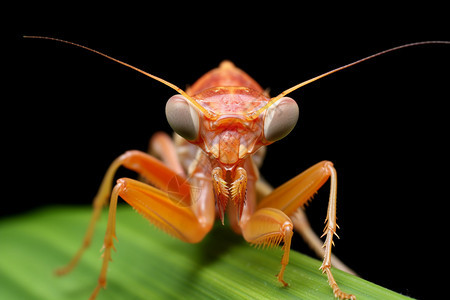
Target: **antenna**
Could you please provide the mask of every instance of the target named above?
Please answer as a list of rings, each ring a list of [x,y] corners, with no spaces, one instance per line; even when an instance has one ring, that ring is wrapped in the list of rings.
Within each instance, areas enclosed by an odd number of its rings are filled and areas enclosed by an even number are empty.
[[[345,65],[332,70],[300,83],[284,91],[277,96],[272,98],[266,105],[262,107],[258,110],[253,113],[251,117],[255,118],[271,105],[272,105],[286,95],[298,89],[315,81],[337,72],[353,66],[360,63],[385,54],[391,52],[405,48],[422,45],[435,44],[450,44],[450,41],[425,41],[421,42],[418,42],[406,44],[391,48],[374,54]]]
[[[25,38],[39,39],[50,40],[59,42],[75,46],[89,51],[102,56],[115,62],[125,66],[134,70],[151,78],[160,82],[173,89],[183,96],[189,100],[194,107],[207,116],[212,117],[211,113],[204,108],[196,101],[183,90],[175,85],[161,78],[151,74],[129,64],[112,57],[101,52],[80,44],[56,38],[41,36],[22,36]]]

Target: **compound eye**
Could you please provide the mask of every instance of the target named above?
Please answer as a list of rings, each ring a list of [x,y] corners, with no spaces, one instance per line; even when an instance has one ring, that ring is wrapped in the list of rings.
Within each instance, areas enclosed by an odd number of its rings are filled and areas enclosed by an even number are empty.
[[[178,134],[187,140],[192,141],[197,139],[199,132],[199,117],[197,113],[194,108],[190,105],[188,101],[184,96],[180,95],[175,95],[170,98],[167,103],[165,111],[168,122],[172,129]]]
[[[290,133],[295,126],[297,122],[299,115],[299,109],[297,104],[292,98],[288,97],[283,97],[268,108],[265,115],[264,124],[264,135],[265,139],[269,142],[274,142],[283,138]]]

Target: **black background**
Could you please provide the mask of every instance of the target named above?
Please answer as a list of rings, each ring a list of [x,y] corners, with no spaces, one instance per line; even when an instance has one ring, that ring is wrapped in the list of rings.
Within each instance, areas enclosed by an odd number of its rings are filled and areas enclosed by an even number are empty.
[[[65,39],[89,46],[161,77],[183,88],[226,59],[230,59],[274,95],[304,80],[376,52],[405,43],[427,40],[450,40],[448,25],[440,14],[442,7],[404,7],[398,11],[389,6],[351,12],[345,7],[317,8],[269,6],[247,9],[229,2],[226,7],[144,7],[104,7],[100,10],[79,4],[75,7],[23,7],[9,26],[3,58],[9,76],[3,93],[4,173],[7,178],[4,196],[1,217],[14,216],[43,206],[72,204],[89,205],[108,166],[114,158],[129,149],[145,150],[150,136],[160,130],[170,132],[164,113],[165,102],[175,91],[138,73],[81,49],[51,41],[22,39],[21,35],[42,35]],[[338,219],[340,240],[336,241],[335,253],[364,278],[412,297],[425,298],[432,292],[445,293],[445,286],[430,284],[428,279],[440,276],[446,261],[445,243],[448,216],[445,212],[448,195],[448,119],[450,45],[429,45],[406,49],[380,57],[315,82],[291,94],[299,103],[300,119],[294,131],[283,140],[269,147],[262,173],[275,187],[317,162],[326,159],[334,163],[338,173]],[[327,208],[328,188],[326,184],[306,210],[316,232],[321,232]],[[309,253],[300,236],[296,236],[295,248]],[[117,176],[134,176],[129,171],[121,170]]]

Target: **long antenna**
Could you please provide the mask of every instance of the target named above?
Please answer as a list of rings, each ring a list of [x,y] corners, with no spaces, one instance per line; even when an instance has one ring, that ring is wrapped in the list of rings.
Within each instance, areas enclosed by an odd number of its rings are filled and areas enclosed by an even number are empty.
[[[450,41],[424,41],[422,42],[418,42],[406,44],[391,48],[374,54],[358,60],[343,66],[337,68],[327,72],[305,81],[298,84],[284,91],[277,96],[272,98],[267,104],[253,113],[251,117],[256,118],[260,114],[266,109],[280,99],[286,95],[302,87],[322,78],[332,74],[365,61],[369,60],[378,56],[404,48],[422,45],[433,44],[450,44]]]
[[[204,108],[196,101],[183,90],[175,85],[161,78],[151,74],[129,64],[112,57],[101,52],[80,44],[56,38],[41,36],[22,36],[25,38],[39,39],[50,40],[59,42],[75,46],[89,51],[102,56],[115,62],[125,66],[145,75],[166,85],[173,89],[186,98],[190,101],[192,105],[200,111],[207,116],[211,116],[211,113]]]

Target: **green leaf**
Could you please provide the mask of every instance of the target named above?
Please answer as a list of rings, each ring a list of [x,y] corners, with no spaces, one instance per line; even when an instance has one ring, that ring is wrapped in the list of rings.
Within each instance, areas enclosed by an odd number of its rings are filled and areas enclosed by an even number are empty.
[[[117,253],[113,253],[113,262],[109,265],[107,289],[101,290],[98,299],[250,299],[335,299],[326,277],[319,269],[321,262],[291,250],[290,261],[285,273],[285,280],[291,285],[285,289],[275,277],[280,268],[281,248],[268,250],[256,249],[249,245],[227,227],[218,224],[205,240],[198,244],[187,244],[179,241],[154,228],[144,219],[128,207],[119,207],[117,215]],[[21,216],[0,221],[0,293],[2,299],[87,299],[96,285],[101,263],[100,250],[106,226],[106,211],[98,222],[93,243],[82,258],[78,266],[68,275],[59,278],[53,275],[54,269],[68,262],[80,245],[90,217],[91,208],[67,207],[56,207]],[[336,279],[342,290],[356,295],[358,299],[411,299],[361,279],[337,270],[333,270]]]

